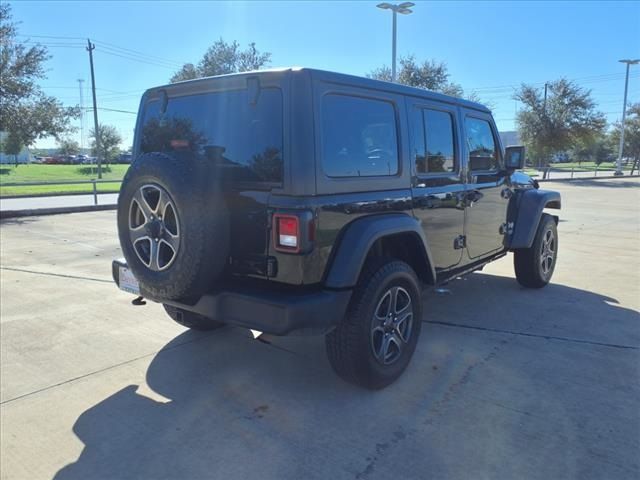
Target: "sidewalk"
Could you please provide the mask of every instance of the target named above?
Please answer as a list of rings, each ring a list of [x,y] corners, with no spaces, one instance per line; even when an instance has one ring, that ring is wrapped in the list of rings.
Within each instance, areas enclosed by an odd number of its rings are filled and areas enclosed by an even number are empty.
[[[37,214],[38,210],[60,209],[80,207],[85,207],[89,208],[94,206],[94,198],[92,194],[86,195],[78,195],[16,198],[0,199],[0,212],[17,211],[36,211],[32,214]],[[117,203],[118,193],[113,194],[98,194],[98,206],[103,208],[109,206],[115,206]]]

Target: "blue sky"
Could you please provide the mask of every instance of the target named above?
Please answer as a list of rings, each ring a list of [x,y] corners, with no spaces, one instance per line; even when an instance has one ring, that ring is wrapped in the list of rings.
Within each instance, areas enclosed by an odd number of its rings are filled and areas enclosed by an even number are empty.
[[[78,78],[85,79],[85,105],[90,105],[88,54],[81,45],[88,36],[98,45],[94,53],[99,107],[136,112],[140,94],[148,87],[165,83],[181,63],[198,61],[208,46],[218,39],[237,40],[243,46],[254,40],[259,50],[272,52],[271,66],[306,66],[362,75],[383,64],[391,64],[391,14],[375,7],[378,2],[292,2],[179,2],[175,1],[133,2],[58,2],[12,1],[14,19],[21,22],[19,33],[50,46],[51,60],[47,63],[48,78],[40,83],[45,91],[71,105],[79,104]],[[540,85],[561,77],[570,78],[590,90],[610,122],[621,117],[625,67],[617,61],[622,58],[640,58],[640,2],[593,1],[589,2],[415,2],[414,14],[398,18],[398,55],[414,53],[418,59],[435,59],[447,63],[453,81],[461,84],[466,92],[475,91],[492,106],[500,130],[513,130],[517,103],[512,99],[513,87],[525,82]],[[135,118],[134,114],[99,110],[100,122],[116,126],[125,139],[125,147],[130,145]],[[629,89],[629,101],[640,101],[640,66],[632,67]],[[50,139],[37,142],[39,147],[55,146],[55,142]],[[92,125],[92,117],[88,115],[86,126]],[[35,35],[43,36],[76,38],[42,38]],[[139,55],[121,48],[135,50]]]

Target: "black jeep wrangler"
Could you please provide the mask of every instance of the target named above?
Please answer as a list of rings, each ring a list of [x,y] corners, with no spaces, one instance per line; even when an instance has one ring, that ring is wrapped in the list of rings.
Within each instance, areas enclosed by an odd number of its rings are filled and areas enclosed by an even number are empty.
[[[525,287],[540,288],[550,281],[558,254],[557,217],[542,212],[546,208],[559,209],[561,202],[558,192],[539,190],[537,183],[519,171],[524,161],[524,147],[502,147],[490,110],[476,103],[405,86],[313,69],[298,68],[237,74],[184,82],[147,90],[141,101],[134,142],[134,160],[125,177],[118,203],[118,231],[125,260],[113,261],[113,277],[121,289],[163,304],[170,317],[187,327],[206,331],[227,323],[277,335],[299,332],[326,334],[326,348],[331,366],[346,380],[371,389],[382,388],[401,376],[416,347],[423,316],[422,288],[439,285],[513,252],[516,278]]]

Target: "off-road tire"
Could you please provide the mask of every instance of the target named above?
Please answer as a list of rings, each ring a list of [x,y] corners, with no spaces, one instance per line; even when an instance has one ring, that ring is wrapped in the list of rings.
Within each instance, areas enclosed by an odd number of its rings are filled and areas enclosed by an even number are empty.
[[[192,330],[205,331],[215,330],[224,326],[224,323],[209,318],[196,313],[181,309],[167,304],[163,304],[164,309],[170,318],[179,324]]]
[[[395,381],[405,370],[415,350],[422,323],[422,304],[420,283],[413,269],[404,262],[387,258],[378,258],[367,262],[360,276],[359,282],[354,291],[345,317],[326,337],[326,350],[330,364],[338,375],[346,381],[368,389],[382,389]],[[397,361],[389,365],[385,365],[375,358],[371,340],[371,334],[375,310],[385,293],[394,286],[401,286],[410,295],[413,312],[412,332]]]
[[[527,288],[541,288],[547,285],[551,279],[556,265],[558,250],[558,239],[556,222],[552,216],[548,214],[542,214],[532,246],[525,249],[518,249],[514,251],[514,266],[517,281],[523,286]],[[541,259],[544,247],[544,241],[548,231],[552,233],[554,244],[554,254],[550,267],[546,273],[544,272]]]
[[[173,300],[200,295],[208,290],[213,281],[220,275],[228,259],[229,247],[229,220],[228,211],[213,171],[213,167],[196,158],[192,153],[145,153],[134,161],[124,178],[118,201],[118,226],[120,243],[126,262],[140,284],[142,292],[157,300]],[[163,271],[153,271],[138,258],[129,235],[130,210],[134,194],[145,185],[158,186],[168,193],[175,206],[180,235],[180,246],[171,265]]]

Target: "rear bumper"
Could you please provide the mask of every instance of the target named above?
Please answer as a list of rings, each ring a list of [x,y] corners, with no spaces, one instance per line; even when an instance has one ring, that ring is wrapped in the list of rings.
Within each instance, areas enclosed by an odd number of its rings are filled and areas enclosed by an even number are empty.
[[[299,333],[325,333],[335,326],[344,316],[352,293],[351,290],[321,290],[310,292],[284,292],[245,286],[225,289],[204,295],[196,301],[187,303],[155,299],[141,291],[141,295],[150,300],[170,305],[230,324],[244,327],[276,335],[285,335],[295,331]],[[113,260],[112,265],[112,274],[115,282],[119,287],[119,266],[127,267],[125,260]]]

